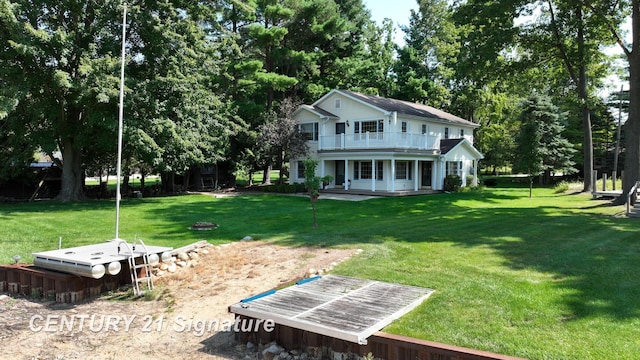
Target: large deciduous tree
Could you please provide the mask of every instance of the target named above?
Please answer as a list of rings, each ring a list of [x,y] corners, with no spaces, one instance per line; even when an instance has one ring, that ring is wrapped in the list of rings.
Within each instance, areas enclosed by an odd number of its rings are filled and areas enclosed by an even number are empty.
[[[106,135],[115,134],[115,127],[107,121],[113,119],[117,108],[118,80],[117,76],[118,48],[118,3],[110,1],[91,1],[63,0],[54,2],[48,1],[16,1],[0,0],[0,41],[2,45],[0,76],[2,80],[2,97],[11,99],[12,108],[5,112],[8,123],[23,126],[28,129],[30,140],[43,150],[51,153],[57,148],[62,152],[62,189],[57,198],[63,201],[79,200],[83,197],[83,185],[84,175],[82,167],[83,154],[89,147],[106,151],[115,148],[115,140],[110,143],[103,141]]]

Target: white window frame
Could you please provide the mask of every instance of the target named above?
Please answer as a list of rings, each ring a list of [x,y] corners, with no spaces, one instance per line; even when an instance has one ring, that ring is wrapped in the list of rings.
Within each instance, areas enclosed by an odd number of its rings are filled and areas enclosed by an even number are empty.
[[[384,129],[384,122],[382,119],[370,120],[354,121],[354,134],[360,134],[355,136],[355,140],[362,140],[366,139],[366,133],[369,132],[372,139],[377,139],[382,140]],[[366,125],[367,129],[365,132],[365,126]]]
[[[371,180],[372,178],[373,169],[371,166],[371,161],[359,161],[355,160],[354,163],[354,177],[353,175],[354,180]],[[384,167],[383,161],[377,160],[379,161],[375,161],[376,171],[376,181],[383,181],[384,179],[383,173]],[[367,177],[362,177],[363,173],[363,170],[365,170],[368,172]]]
[[[310,123],[304,123],[298,124],[298,128],[299,132],[305,135],[305,139],[308,141],[318,141],[319,133],[318,135],[319,129],[319,123],[317,122],[314,122]]]
[[[395,179],[398,180],[412,180],[412,168],[413,162],[411,161],[406,161],[400,160],[402,161],[396,161],[395,164]]]

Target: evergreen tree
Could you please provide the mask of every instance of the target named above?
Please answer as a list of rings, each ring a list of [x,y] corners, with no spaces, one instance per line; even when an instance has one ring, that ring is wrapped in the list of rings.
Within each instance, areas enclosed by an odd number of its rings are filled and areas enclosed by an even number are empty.
[[[523,111],[520,117],[521,125],[520,132],[517,139],[517,160],[515,164],[515,170],[528,174],[530,181],[530,198],[533,176],[544,175],[543,180],[549,180],[551,175],[561,172],[565,174],[575,172],[571,156],[574,151],[573,146],[562,135],[564,128],[563,123],[565,115],[561,113],[548,97],[535,94],[525,101]]]

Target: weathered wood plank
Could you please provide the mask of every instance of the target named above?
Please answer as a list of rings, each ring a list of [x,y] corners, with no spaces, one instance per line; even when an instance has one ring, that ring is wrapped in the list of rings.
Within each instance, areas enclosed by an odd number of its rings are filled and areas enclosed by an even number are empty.
[[[340,276],[329,275],[322,278],[280,290],[274,294],[245,303],[230,306],[230,311],[236,314],[274,320],[278,323],[296,328],[363,344],[366,343],[366,338],[417,306],[434,291],[429,289]]]

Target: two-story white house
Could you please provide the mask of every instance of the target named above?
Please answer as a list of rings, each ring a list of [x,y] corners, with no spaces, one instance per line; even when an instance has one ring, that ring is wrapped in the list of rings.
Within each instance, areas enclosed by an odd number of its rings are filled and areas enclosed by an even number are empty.
[[[473,183],[477,184],[478,161],[484,157],[473,145],[473,132],[479,125],[448,113],[425,105],[364,94],[346,90],[332,90],[311,105],[302,105],[293,114],[301,132],[305,134],[310,148],[310,157],[318,161],[317,176],[331,175],[335,180],[327,188],[393,192],[416,191],[423,189],[442,190],[445,176],[451,174],[459,175],[466,187],[468,178],[473,177]],[[304,159],[292,159],[290,166],[290,182],[304,182]]]

